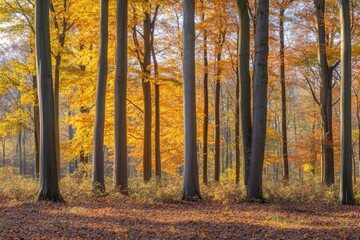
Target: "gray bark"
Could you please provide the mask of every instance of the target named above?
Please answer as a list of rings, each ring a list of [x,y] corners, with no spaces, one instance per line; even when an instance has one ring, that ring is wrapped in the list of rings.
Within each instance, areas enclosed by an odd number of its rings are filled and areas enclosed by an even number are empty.
[[[314,0],[316,11],[317,22],[318,36],[318,46],[319,44],[318,53],[318,58],[320,69],[321,86],[320,93],[321,112],[322,120],[322,152],[323,156],[322,171],[322,178],[323,182],[329,186],[334,183],[334,157],[333,142],[332,119],[332,78],[333,70],[336,65],[329,67],[328,64],[326,46],[326,35],[324,19],[325,9],[325,0]]]
[[[184,172],[183,199],[186,200],[196,200],[201,198],[200,193],[198,171],[197,153],[196,132],[196,99],[195,76],[195,23],[194,19],[195,15],[195,0],[188,0],[184,2],[183,38],[183,53],[184,51],[183,62],[184,88],[184,133],[185,137],[184,141],[185,145],[185,152],[184,157],[185,161]]]
[[[251,81],[249,68],[250,54],[250,24],[248,4],[248,0],[237,0],[240,21],[239,36],[239,50],[238,65],[239,71],[238,78],[239,76],[240,100],[240,126],[242,146],[243,175],[243,181],[245,186],[248,185],[251,151],[252,127],[251,104]],[[240,169],[240,161],[237,165],[236,169]],[[237,179],[239,179],[239,172],[237,175]]]
[[[152,141],[151,136],[152,115],[151,92],[151,83],[149,80],[150,75],[150,71],[149,67],[151,63],[151,35],[150,37],[151,31],[151,18],[149,13],[145,11],[145,18],[143,23],[144,31],[143,35],[144,37],[144,57],[142,69],[144,76],[142,80],[142,85],[144,97],[144,132],[143,159],[144,177],[144,181],[147,182],[151,179],[152,173],[152,163],[151,158],[152,152],[151,145]]]
[[[352,182],[352,145],[351,110],[351,81],[352,77],[351,62],[351,40],[350,17],[350,0],[340,0],[340,10],[341,32],[341,104],[341,138],[340,161],[341,165],[340,174],[340,202],[343,204],[353,204],[354,200]]]
[[[36,198],[38,200],[46,200],[62,202],[63,200],[59,191],[58,176],[56,156],[57,156],[56,150],[55,117],[55,111],[52,75],[50,42],[49,13],[50,0],[36,0],[35,5],[35,19],[36,31],[35,35],[36,41],[36,63],[38,86],[40,117],[40,168],[39,189]]]
[[[33,109],[34,113],[34,131],[35,151],[35,177],[38,178],[39,178],[39,167],[40,151],[39,146],[40,148],[40,122],[39,109],[39,105],[38,94],[36,93],[34,105]],[[38,91],[37,82],[37,78],[35,74],[32,78],[33,78],[33,88],[36,92]]]
[[[116,20],[117,18],[116,29],[117,33],[116,40],[116,57],[115,90],[115,148],[114,152],[115,156],[114,158],[115,164],[115,189],[124,194],[128,194],[128,164],[127,141],[127,120],[126,109],[127,87],[127,68],[128,64],[127,53],[127,47],[128,43],[127,38],[128,8],[128,0],[117,0],[117,9]]]
[[[282,132],[281,130],[282,136],[282,150],[283,170],[283,180],[289,180],[289,168],[288,155],[287,132],[287,117],[286,94],[285,71],[285,47],[284,26],[284,22],[286,6],[285,4],[281,4],[280,9],[280,13],[279,18],[280,24],[280,71],[281,93],[281,107],[282,111],[281,126]]]
[[[263,201],[262,184],[263,166],[266,136],[267,116],[267,94],[268,72],[267,72],[269,45],[268,47],[269,33],[269,0],[256,0],[256,21],[257,23],[256,28],[255,51],[253,86],[253,114],[254,118],[251,149],[251,158],[249,174],[249,181],[247,195],[248,193],[248,199],[258,201]]]
[[[104,174],[104,135],[105,113],[106,90],[108,63],[107,65],[108,55],[108,0],[101,0],[100,29],[100,47],[99,51],[98,74],[98,81],[96,95],[96,105],[95,122],[93,152],[93,159],[92,182],[94,190],[105,191]]]
[[[209,76],[208,71],[208,64],[207,35],[207,31],[205,27],[203,30],[203,57],[204,65],[203,86],[204,101],[203,114],[203,153],[202,151],[203,157],[203,183],[207,185],[208,179],[207,173],[208,169],[208,136],[209,106],[208,85],[208,80]],[[206,21],[205,20],[204,5],[204,1],[201,1],[203,10],[201,17],[202,22]]]

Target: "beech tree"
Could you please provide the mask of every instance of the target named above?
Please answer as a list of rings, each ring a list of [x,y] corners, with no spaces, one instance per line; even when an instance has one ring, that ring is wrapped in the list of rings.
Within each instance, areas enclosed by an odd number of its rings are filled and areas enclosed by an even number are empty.
[[[115,156],[114,160],[115,164],[115,189],[124,194],[128,194],[128,170],[127,135],[127,116],[126,112],[127,84],[127,71],[128,67],[127,58],[127,37],[128,7],[128,0],[117,0],[116,17],[117,20],[116,25],[117,36],[116,34],[116,62],[115,85],[115,136],[115,141],[114,152]]]
[[[93,161],[92,182],[94,190],[105,191],[104,174],[104,136],[105,114],[105,104],[106,88],[107,76],[108,64],[107,65],[108,56],[108,0],[100,0],[101,5],[100,7],[101,11],[100,18],[100,43],[98,69],[98,79],[96,95],[96,106],[94,135],[93,154]]]
[[[248,182],[250,162],[251,152],[252,127],[251,104],[251,81],[249,68],[250,52],[250,24],[249,13],[248,0],[237,0],[237,4],[238,8],[240,21],[239,28],[239,44],[238,48],[239,53],[238,60],[238,72],[240,92],[240,121],[242,146],[243,175],[243,181],[245,186],[247,186]],[[238,160],[236,163],[236,181],[239,181],[240,166],[240,162]]]
[[[249,173],[249,181],[247,194],[248,200],[263,201],[262,184],[263,167],[266,135],[267,117],[267,101],[268,65],[268,58],[269,48],[268,44],[269,36],[269,0],[256,0],[256,26],[255,51],[253,85],[253,114],[254,120],[253,124],[251,148],[251,157]]]
[[[352,77],[351,52],[352,48],[351,43],[350,8],[350,0],[340,0],[341,48],[341,153],[340,160],[341,164],[340,175],[340,202],[343,204],[353,204],[354,200],[352,184],[352,139],[351,102],[351,81]]]
[[[322,122],[322,152],[323,156],[322,169],[322,181],[329,186],[334,183],[334,157],[333,140],[332,117],[332,89],[333,85],[332,81],[333,77],[333,72],[339,63],[338,61],[330,67],[328,63],[327,46],[326,38],[327,38],[325,27],[325,0],[314,0],[317,23],[318,51],[318,61],[320,69],[321,86],[320,91],[320,102]]]
[[[51,54],[50,39],[49,14],[50,0],[36,0],[35,5],[35,24],[36,28],[35,32],[36,60],[36,65],[38,85],[39,104],[40,116],[40,168],[39,189],[36,198],[38,200],[48,200],[56,202],[62,202],[63,200],[59,190],[56,152],[55,115],[54,95],[52,77]]]
[[[184,0],[183,35],[183,72],[184,84],[183,88],[184,96],[184,131],[185,137],[184,142],[185,146],[184,159],[184,174],[183,197],[184,200],[194,200],[201,199],[199,184],[198,170],[197,153],[196,128],[196,110],[195,67],[195,0]]]

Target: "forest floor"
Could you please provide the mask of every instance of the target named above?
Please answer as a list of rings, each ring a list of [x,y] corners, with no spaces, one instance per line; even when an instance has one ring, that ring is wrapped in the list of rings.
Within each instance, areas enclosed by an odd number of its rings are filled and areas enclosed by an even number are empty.
[[[24,202],[12,200],[0,200],[0,239],[140,239],[360,239],[360,206],[342,206],[335,204],[313,203],[278,203],[254,204],[245,202],[226,204],[207,200],[199,202],[181,203],[140,203],[128,198],[115,199],[111,197],[101,197],[82,201],[78,200],[69,200],[64,204]]]

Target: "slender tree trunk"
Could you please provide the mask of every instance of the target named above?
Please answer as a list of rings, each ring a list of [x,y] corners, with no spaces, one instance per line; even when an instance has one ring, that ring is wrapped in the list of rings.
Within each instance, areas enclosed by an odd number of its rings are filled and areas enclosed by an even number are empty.
[[[209,111],[208,82],[208,62],[207,41],[207,31],[205,27],[203,30],[203,57],[204,65],[203,86],[204,101],[203,112],[203,183],[206,185],[208,182],[208,177],[207,173],[208,169],[208,120]],[[205,20],[204,2],[203,0],[201,1],[203,10],[201,17],[203,23]]]
[[[151,141],[152,143],[151,135],[152,115],[151,92],[151,82],[149,81],[150,73],[150,69],[149,67],[151,63],[151,20],[149,12],[145,12],[145,18],[143,22],[144,32],[143,34],[144,38],[144,54],[143,69],[144,76],[142,80],[142,85],[144,97],[144,134],[143,157],[144,181],[147,182],[151,179],[152,173],[152,164]]]
[[[39,150],[40,143],[40,123],[39,106],[38,95],[37,78],[35,74],[32,78],[33,80],[33,88],[36,92],[35,100],[33,109],[34,113],[34,131],[35,151],[35,177],[38,178],[39,178],[39,169],[40,149]]]
[[[100,40],[99,59],[98,76],[98,80],[96,96],[96,106],[95,123],[93,151],[93,161],[92,182],[94,190],[101,191],[105,191],[104,175],[104,138],[105,112],[106,92],[107,76],[108,64],[107,65],[108,56],[108,0],[101,0],[100,29]]]
[[[151,31],[151,53],[153,61],[154,67],[154,72],[155,84],[154,82],[155,90],[155,171],[157,179],[161,179],[161,157],[160,142],[161,144],[160,137],[160,84],[158,78],[159,74],[158,65],[155,49],[154,42],[154,38],[155,22],[157,17],[155,13],[153,19],[151,26],[152,26]],[[158,5],[157,8],[158,10]]]
[[[54,94],[55,100],[54,98],[55,108],[55,132],[56,154],[57,168],[59,180],[61,177],[60,158],[60,147],[59,128],[59,89],[60,75],[61,59],[61,55],[59,52],[59,54],[55,56],[55,65],[54,84]]]
[[[25,176],[27,172],[26,169],[27,167],[26,162],[26,131],[24,128],[23,133],[22,140],[23,152],[22,150],[23,154],[23,173]]]
[[[321,80],[320,99],[321,105],[322,127],[323,135],[322,133],[323,167],[322,178],[323,182],[329,186],[334,183],[334,156],[333,143],[332,120],[332,75],[335,65],[331,67],[328,66],[327,58],[326,45],[326,36],[324,16],[325,12],[325,0],[314,0],[316,11],[318,34],[319,55],[320,76]]]
[[[287,117],[286,94],[285,71],[285,47],[284,28],[284,24],[285,12],[286,8],[282,3],[279,16],[280,24],[280,68],[281,90],[281,97],[282,117],[281,121],[282,135],[282,149],[283,171],[283,180],[287,181],[288,179],[289,181],[289,169],[288,156],[287,133]]]
[[[214,179],[217,183],[220,179],[220,129],[221,125],[220,120],[220,101],[221,81],[220,77],[221,71],[219,64],[220,65],[219,61],[221,61],[221,53],[218,52],[216,57],[217,67],[215,97],[215,156],[214,158],[215,162],[215,166],[214,170],[215,170],[214,175]],[[218,45],[217,48],[219,47]]]
[[[51,60],[50,39],[49,16],[49,10],[50,0],[36,0],[35,4],[36,48],[36,53],[37,73],[40,116],[40,167],[39,190],[36,199],[38,200],[63,201],[59,191],[56,151],[55,114],[54,94],[53,89]]]
[[[126,113],[127,83],[127,65],[128,67],[127,50],[128,43],[127,39],[128,7],[128,0],[117,0],[117,10],[116,19],[117,17],[116,30],[117,34],[116,41],[116,56],[115,101],[115,189],[124,194],[128,194],[128,164],[127,141],[127,117]]]
[[[184,1],[183,34],[183,41],[184,51],[183,64],[184,86],[184,133],[185,137],[184,141],[185,145],[185,153],[184,157],[185,161],[184,172],[183,199],[186,200],[194,200],[201,199],[200,193],[198,171],[197,153],[196,134],[196,104],[195,71],[195,0]]]
[[[239,50],[238,65],[239,71],[240,95],[240,120],[242,147],[243,171],[243,181],[245,186],[249,185],[248,184],[250,163],[251,151],[252,127],[251,104],[251,83],[249,67],[250,53],[250,24],[248,8],[248,0],[238,0],[237,2],[239,13],[240,20],[239,39]]]
[[[340,161],[341,165],[340,174],[340,202],[343,204],[353,204],[354,200],[352,182],[352,127],[351,118],[351,86],[352,72],[351,59],[351,38],[350,15],[350,0],[340,0],[340,11],[341,33],[341,135],[341,148]]]
[[[22,156],[23,158],[22,151],[22,130],[21,128],[18,134],[18,149],[19,165],[19,170],[20,174],[23,174],[23,161]]]
[[[267,70],[269,46],[268,47],[269,33],[269,0],[257,0],[256,7],[257,5],[256,16],[257,20],[256,31],[255,50],[254,73],[254,78],[253,97],[254,95],[253,105],[254,123],[252,135],[251,156],[248,191],[248,199],[263,201],[262,183],[263,166],[266,134],[267,118],[267,90],[268,74]]]
[[[6,144],[6,142],[3,138],[2,143],[2,155],[3,167],[5,167],[6,161],[5,159],[6,155],[5,153],[7,152],[5,152],[6,148],[5,150]]]

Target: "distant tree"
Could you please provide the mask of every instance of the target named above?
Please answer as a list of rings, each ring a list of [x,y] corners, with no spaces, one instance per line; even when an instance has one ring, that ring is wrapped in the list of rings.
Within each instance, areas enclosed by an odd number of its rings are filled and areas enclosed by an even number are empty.
[[[284,27],[285,17],[285,12],[288,7],[294,0],[281,0],[280,6],[279,23],[280,47],[280,72],[281,94],[281,111],[282,115],[281,122],[282,144],[282,149],[283,171],[283,180],[287,181],[289,178],[289,164],[288,157],[287,122],[287,115],[286,96],[285,61],[285,31]]]
[[[35,32],[36,44],[36,64],[39,96],[40,122],[40,170],[39,189],[36,198],[38,200],[47,200],[57,202],[62,202],[63,200],[59,190],[56,151],[55,116],[54,97],[52,77],[50,39],[49,16],[49,12],[50,0],[36,0],[35,5],[35,22],[36,28]]]
[[[352,129],[351,113],[351,81],[352,77],[351,50],[352,48],[351,43],[350,10],[350,0],[340,0],[340,10],[341,32],[341,153],[340,160],[341,164],[340,175],[340,200],[342,204],[353,204],[354,200],[352,184],[352,134],[351,127]]]
[[[254,119],[253,124],[251,151],[251,157],[249,173],[249,179],[247,195],[249,200],[259,201],[263,201],[262,185],[263,167],[265,146],[267,119],[267,94],[268,72],[268,59],[269,47],[268,43],[269,37],[269,0],[256,0],[256,27],[255,50],[253,86],[253,115]]]
[[[107,62],[108,58],[108,0],[101,0],[100,29],[100,47],[99,51],[98,74],[98,81],[96,95],[96,103],[95,124],[94,133],[93,156],[93,161],[92,182],[94,190],[105,191],[104,174],[104,136],[105,114],[105,102],[106,90],[107,74],[108,66]]]
[[[184,87],[184,129],[185,137],[184,141],[185,145],[185,153],[184,158],[185,162],[184,171],[183,200],[196,200],[201,198],[200,193],[198,171],[197,152],[196,129],[196,106],[195,73],[195,0],[186,0],[184,3],[183,30],[183,65]]]
[[[115,84],[115,135],[114,151],[115,155],[114,159],[115,163],[115,189],[124,194],[128,194],[128,165],[127,142],[127,116],[126,112],[127,86],[127,70],[128,66],[127,59],[127,37],[128,7],[128,0],[117,0],[116,19],[117,19],[116,28],[117,33],[116,38],[116,61]]]

